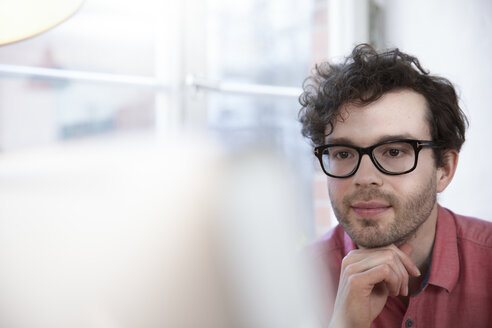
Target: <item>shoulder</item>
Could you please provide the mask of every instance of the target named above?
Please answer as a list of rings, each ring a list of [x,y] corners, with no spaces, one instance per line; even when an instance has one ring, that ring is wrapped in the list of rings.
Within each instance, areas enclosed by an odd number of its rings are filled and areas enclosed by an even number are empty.
[[[344,241],[345,237],[344,230],[338,225],[309,245],[307,246],[306,250],[313,259],[319,260],[323,259],[323,262],[327,261],[328,259],[332,261],[337,259],[340,261],[344,257],[345,247]]]
[[[464,242],[474,243],[478,246],[480,246],[488,248],[492,248],[492,222],[472,217],[456,214],[449,210],[447,210],[452,216],[455,222],[456,226],[457,238]]]

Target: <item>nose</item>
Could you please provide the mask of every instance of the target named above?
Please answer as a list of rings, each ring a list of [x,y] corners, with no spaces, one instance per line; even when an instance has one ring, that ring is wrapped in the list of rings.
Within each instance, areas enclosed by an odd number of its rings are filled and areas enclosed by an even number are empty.
[[[382,173],[376,167],[369,156],[370,155],[364,154],[362,156],[360,164],[358,169],[354,176],[354,183],[358,186],[380,186],[383,184]]]

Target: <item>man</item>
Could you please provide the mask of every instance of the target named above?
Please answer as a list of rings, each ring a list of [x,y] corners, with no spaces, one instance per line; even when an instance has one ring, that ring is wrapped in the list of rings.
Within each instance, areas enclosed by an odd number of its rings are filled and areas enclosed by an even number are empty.
[[[328,178],[328,187],[333,209],[339,224],[313,246],[316,257],[322,260],[328,271],[334,304],[324,310],[329,313],[329,327],[492,327],[492,223],[458,215],[438,205],[435,197],[449,185],[456,170],[459,151],[465,139],[466,117],[460,108],[454,87],[449,81],[425,72],[417,59],[396,49],[380,53],[367,45],[358,45],[342,65],[325,63],[317,66],[313,75],[305,81],[301,102],[300,120],[303,126],[303,135],[309,137],[315,146],[315,154]]]

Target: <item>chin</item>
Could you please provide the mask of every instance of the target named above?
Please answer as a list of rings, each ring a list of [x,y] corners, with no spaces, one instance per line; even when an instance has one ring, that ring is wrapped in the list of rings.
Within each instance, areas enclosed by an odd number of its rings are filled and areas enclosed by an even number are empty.
[[[407,242],[414,236],[414,231],[407,234],[403,234],[392,231],[385,231],[379,228],[379,226],[373,226],[361,228],[357,231],[352,231],[350,232],[346,230],[349,235],[352,239],[356,245],[361,246],[365,248],[376,248],[388,246],[393,244],[398,247]]]
[[[398,245],[398,243],[403,244],[405,241],[399,236],[392,236],[391,233],[388,233],[380,229],[379,226],[367,226],[354,231],[346,231],[352,239],[356,245],[366,248],[375,248],[384,247],[393,244]]]

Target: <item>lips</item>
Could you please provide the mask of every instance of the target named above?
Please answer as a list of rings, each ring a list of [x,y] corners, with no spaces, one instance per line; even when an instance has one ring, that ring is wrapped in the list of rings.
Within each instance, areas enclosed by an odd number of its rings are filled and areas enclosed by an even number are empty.
[[[365,217],[375,217],[380,215],[389,210],[392,206],[385,202],[377,201],[371,201],[367,202],[356,202],[351,205],[351,207],[358,216]]]

